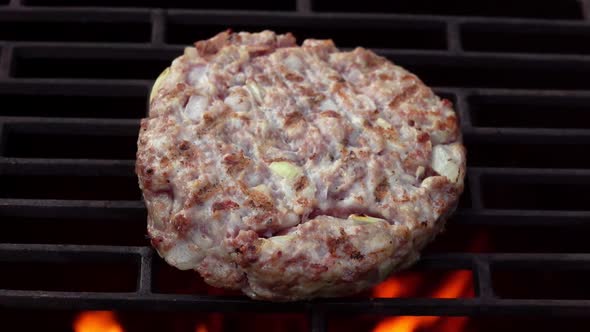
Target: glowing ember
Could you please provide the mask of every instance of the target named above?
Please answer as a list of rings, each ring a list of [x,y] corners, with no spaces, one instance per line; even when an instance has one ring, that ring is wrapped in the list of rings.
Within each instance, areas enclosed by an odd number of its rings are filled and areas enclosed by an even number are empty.
[[[467,322],[467,318],[463,317],[452,317],[424,316],[399,316],[385,319],[376,326],[373,332],[415,332],[419,329],[437,327],[436,331],[461,331]],[[440,288],[430,296],[434,298],[457,298],[463,296],[469,296],[471,291],[472,277],[470,271],[456,271],[449,274]],[[403,294],[405,281],[400,278],[394,278],[375,288],[375,297],[398,297]],[[408,280],[410,288],[415,288],[421,280],[415,277]]]
[[[472,296],[472,294],[468,294],[472,291],[471,287],[472,283],[472,276],[471,271],[455,271],[451,273],[444,283],[442,287],[435,292],[432,297],[437,298],[456,298],[464,296]]]
[[[195,332],[208,332],[207,326],[205,324],[201,323],[196,326]]]
[[[400,316],[396,317],[387,318],[378,323],[372,332],[417,332],[426,329],[431,329],[435,331],[450,332],[463,331],[468,321],[467,317],[412,316]],[[425,280],[419,275],[406,274],[394,277],[375,287],[373,293],[374,297],[382,298],[387,297],[408,297],[416,294],[416,290],[423,286]],[[440,287],[429,296],[433,298],[448,298],[471,297],[473,296],[471,271],[456,271],[449,274]],[[474,237],[470,247],[473,252],[483,252],[488,246],[487,239],[484,233],[479,233]]]
[[[436,316],[399,316],[401,317],[389,318],[379,323],[373,331],[376,332],[415,332],[420,330],[418,329],[432,328],[437,327],[432,331],[447,332],[455,332],[463,330],[467,322],[467,317],[447,317],[443,318]]]
[[[415,294],[417,289],[421,285],[423,281],[420,275],[410,273],[406,272],[405,274],[401,274],[387,280],[376,286],[373,290],[373,297],[381,298],[400,297],[409,297]]]
[[[124,332],[122,327],[117,320],[115,314],[110,311],[89,311],[80,313],[75,320],[73,326],[75,332]]]

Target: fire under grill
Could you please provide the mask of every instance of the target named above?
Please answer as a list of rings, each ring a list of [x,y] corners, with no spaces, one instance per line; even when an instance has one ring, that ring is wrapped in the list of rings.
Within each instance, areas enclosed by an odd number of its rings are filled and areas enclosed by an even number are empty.
[[[540,1],[383,1],[367,0],[357,3],[332,0],[171,1],[109,0],[0,0],[0,223],[0,317],[3,324],[17,324],[24,331],[40,325],[44,331],[71,329],[73,317],[82,310],[113,310],[119,312],[129,331],[181,331],[185,325],[192,331],[272,330],[301,331],[371,331],[388,316],[453,316],[465,318],[464,331],[556,330],[586,331],[590,324],[590,59],[590,2],[570,0]],[[229,27],[235,30],[260,30],[291,31],[299,38],[333,38],[339,47],[368,46],[418,75],[440,95],[453,101],[460,116],[468,154],[467,186],[458,211],[443,234],[427,250],[419,263],[396,279],[423,283],[407,294],[370,291],[355,297],[280,304],[252,301],[242,296],[208,287],[191,272],[181,272],[165,265],[150,247],[145,235],[145,210],[133,171],[139,120],[144,115],[151,81],[192,41],[205,38]],[[468,277],[462,290],[442,295],[429,288],[456,272]],[[418,329],[394,331],[447,331],[435,323]]]

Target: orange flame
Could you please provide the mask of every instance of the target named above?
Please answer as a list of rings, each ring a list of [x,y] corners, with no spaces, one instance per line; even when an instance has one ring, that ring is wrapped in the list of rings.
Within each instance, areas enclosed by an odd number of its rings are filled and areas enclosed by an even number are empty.
[[[220,313],[212,313],[207,315],[207,317],[202,319],[195,324],[194,332],[216,332],[225,330],[223,327],[224,315]]]
[[[75,332],[124,332],[122,327],[117,320],[115,314],[110,311],[86,311],[79,314],[74,322],[73,326]]]
[[[448,332],[463,331],[468,321],[467,317],[412,316],[400,316],[396,317],[387,318],[378,323],[372,332],[416,332],[421,329],[432,328],[436,327],[436,331]],[[448,275],[442,284],[430,297],[435,298],[457,298],[467,296],[473,296],[472,284],[472,275],[471,271],[454,271]],[[374,297],[404,297],[411,296],[420,286],[424,280],[420,276],[412,275],[401,275],[384,282],[374,288]],[[475,236],[470,248],[478,253],[488,246],[487,239],[484,233],[480,233]]]
[[[385,319],[376,326],[373,332],[415,332],[422,328],[431,328],[438,325],[437,331],[461,331],[467,322],[467,318],[463,317],[452,317],[444,318],[436,316],[399,316]],[[469,295],[471,288],[471,271],[453,271],[446,279],[443,283],[443,286],[433,293],[430,297],[437,298],[454,298]],[[395,278],[384,283],[375,288],[375,297],[398,297],[402,294],[405,286],[404,281],[399,278]],[[415,288],[421,280],[418,278],[411,278],[410,288]]]
[[[207,326],[205,324],[201,323],[196,326],[195,332],[208,332]]]
[[[398,275],[393,278],[381,283],[374,287],[373,292],[373,297],[381,298],[398,297],[408,297],[413,295],[421,284],[422,280],[419,276],[412,274],[407,273],[405,274]]]

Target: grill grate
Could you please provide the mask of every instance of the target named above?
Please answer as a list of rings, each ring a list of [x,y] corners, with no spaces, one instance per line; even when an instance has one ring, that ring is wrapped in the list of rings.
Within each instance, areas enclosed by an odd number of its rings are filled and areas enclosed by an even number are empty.
[[[305,312],[312,331],[326,331],[328,315],[545,315],[586,317],[590,308],[590,293],[585,281],[590,273],[590,247],[582,243],[589,230],[590,147],[590,46],[590,5],[587,0],[500,2],[447,1],[399,1],[385,7],[376,0],[363,1],[364,8],[334,0],[250,1],[218,0],[212,8],[200,1],[125,1],[0,0],[0,98],[5,102],[0,111],[0,217],[5,224],[0,239],[0,307],[14,309],[115,309],[186,310],[210,312]],[[468,187],[450,229],[485,229],[496,237],[498,251],[470,252],[450,230],[423,258],[415,269],[465,269],[473,271],[476,297],[452,299],[412,298],[379,299],[355,298],[279,304],[252,301],[238,296],[176,294],[173,290],[157,287],[158,263],[142,234],[146,215],[133,172],[136,135],[152,80],[182,49],[182,45],[226,29],[293,31],[300,40],[307,37],[332,37],[340,47],[368,46],[417,74],[438,93],[455,101],[469,151]],[[540,270],[547,276],[534,284],[535,293],[505,288],[502,279],[522,284],[535,277]],[[79,281],[94,274],[107,278],[104,263],[121,274],[119,279],[103,283]],[[577,284],[578,292],[542,289],[548,282]],[[45,282],[21,276],[41,274],[67,278],[60,283]],[[547,244],[556,238],[568,245]],[[258,11],[240,11],[247,4]],[[73,275],[62,274],[65,265]]]

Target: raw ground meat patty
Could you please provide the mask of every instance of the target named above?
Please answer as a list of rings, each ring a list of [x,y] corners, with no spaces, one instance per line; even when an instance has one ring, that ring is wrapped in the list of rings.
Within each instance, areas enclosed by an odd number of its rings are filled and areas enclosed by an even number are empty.
[[[152,244],[168,263],[182,270],[195,269],[210,285],[241,290],[252,298],[282,301],[351,294],[371,286],[387,277],[390,273],[416,261],[420,250],[442,230],[446,220],[455,208],[463,188],[465,157],[456,115],[449,101],[440,99],[414,75],[362,47],[349,52],[340,52],[330,40],[306,40],[298,47],[292,34],[278,35],[270,31],[255,33],[232,33],[227,31],[187,48],[156,81],[150,99],[149,117],[141,122],[136,169],[148,212],[148,229]]]

